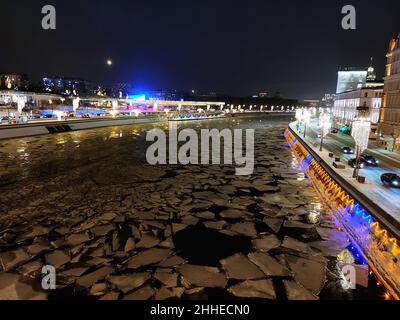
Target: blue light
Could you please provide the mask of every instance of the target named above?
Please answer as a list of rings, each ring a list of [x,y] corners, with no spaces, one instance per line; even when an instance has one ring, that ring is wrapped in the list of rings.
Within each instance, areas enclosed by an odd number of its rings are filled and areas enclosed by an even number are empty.
[[[128,98],[132,100],[141,101],[145,101],[146,99],[146,95],[144,94],[137,94],[135,95],[128,95]]]
[[[348,247],[348,249],[352,255],[352,256],[357,258],[356,261],[357,262],[362,265],[367,265],[367,263],[366,261],[356,247],[352,244]]]

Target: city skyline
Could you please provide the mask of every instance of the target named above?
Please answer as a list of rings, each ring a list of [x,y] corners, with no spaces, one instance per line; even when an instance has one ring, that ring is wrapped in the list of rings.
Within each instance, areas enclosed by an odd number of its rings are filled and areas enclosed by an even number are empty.
[[[234,96],[242,96],[266,91],[272,94],[279,90],[284,97],[301,99],[320,98],[326,93],[334,92],[337,71],[342,67],[368,68],[371,56],[379,79],[384,75],[385,57],[390,39],[395,36],[400,27],[394,16],[399,4],[394,1],[387,0],[379,3],[381,10],[374,10],[374,4],[353,1],[357,14],[357,30],[342,30],[340,23],[342,18],[341,9],[344,3],[340,1],[321,4],[316,1],[300,4],[293,1],[285,1],[278,5],[254,0],[251,6],[238,3],[233,5],[223,0],[212,5],[206,1],[192,6],[180,1],[165,3],[155,1],[130,3],[124,0],[113,4],[104,1],[64,4],[58,0],[51,3],[57,8],[57,30],[42,30],[40,26],[42,2],[24,2],[24,7],[7,0],[2,6],[3,12],[19,12],[21,18],[17,21],[8,21],[12,15],[7,15],[0,23],[3,39],[10,30],[21,40],[7,44],[3,50],[0,68],[1,72],[26,73],[35,81],[46,75],[74,76],[103,83],[118,82],[129,82],[139,90],[169,89],[211,91]],[[29,38],[23,38],[28,29],[30,33]],[[318,68],[314,65],[317,60]]]

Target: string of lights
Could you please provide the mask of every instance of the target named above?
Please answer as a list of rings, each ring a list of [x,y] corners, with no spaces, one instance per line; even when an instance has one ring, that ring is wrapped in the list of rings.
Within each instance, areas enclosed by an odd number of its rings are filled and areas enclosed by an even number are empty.
[[[364,264],[367,263],[374,270],[374,274],[377,279],[377,286],[384,284],[388,291],[385,294],[385,299],[400,299],[400,267],[399,260],[400,250],[397,239],[391,235],[389,231],[360,204],[353,199],[323,168],[313,157],[293,133],[287,129],[284,134],[288,143],[294,152],[300,163],[302,169],[306,172],[310,179],[316,186],[318,190],[322,190],[323,200],[329,203],[333,213],[340,225],[350,236],[349,240],[352,243],[349,247],[349,251]]]

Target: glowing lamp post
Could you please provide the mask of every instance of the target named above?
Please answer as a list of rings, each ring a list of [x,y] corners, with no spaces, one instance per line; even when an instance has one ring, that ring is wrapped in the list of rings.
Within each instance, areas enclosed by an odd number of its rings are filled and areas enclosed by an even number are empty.
[[[58,110],[56,110],[55,112],[54,110],[54,114],[58,117],[57,118],[58,121],[62,121],[62,117],[64,113],[62,111]]]
[[[309,110],[304,110],[302,117],[303,117],[304,127],[304,137],[306,137],[306,130],[308,125],[310,124],[311,114]]]
[[[112,103],[112,107],[114,111],[117,111],[118,107],[118,101],[117,100],[113,100]]]
[[[23,97],[18,97],[17,100],[17,109],[20,114],[21,114],[23,109],[24,109],[25,105],[25,101]]]
[[[297,130],[299,130],[299,125],[303,118],[303,110],[301,109],[297,109],[296,112],[295,116],[297,123],[296,122]]]
[[[76,112],[79,107],[80,100],[77,96],[77,98],[74,98],[73,101],[73,111]]]
[[[321,138],[320,149],[318,150],[322,151],[324,137],[328,134],[332,124],[331,122],[330,115],[326,113],[322,114],[321,114],[319,118],[319,125],[321,129]]]
[[[360,164],[360,157],[363,151],[368,148],[368,144],[371,125],[371,121],[361,118],[360,120],[357,120],[353,122],[351,135],[355,141],[356,149],[356,163],[353,174],[353,177],[356,178],[358,177]]]
[[[118,112],[118,101],[114,100],[112,102],[112,111],[111,109],[110,113],[114,119],[117,116]]]

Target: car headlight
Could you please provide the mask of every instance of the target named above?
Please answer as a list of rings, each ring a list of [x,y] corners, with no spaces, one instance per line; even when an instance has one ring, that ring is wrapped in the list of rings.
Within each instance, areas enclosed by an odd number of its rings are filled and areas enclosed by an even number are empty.
[[[375,163],[379,163],[379,160],[376,160]]]
[[[398,186],[399,185],[398,181],[393,181],[393,185]]]
[[[366,162],[371,163],[372,163],[372,160],[369,160]]]

